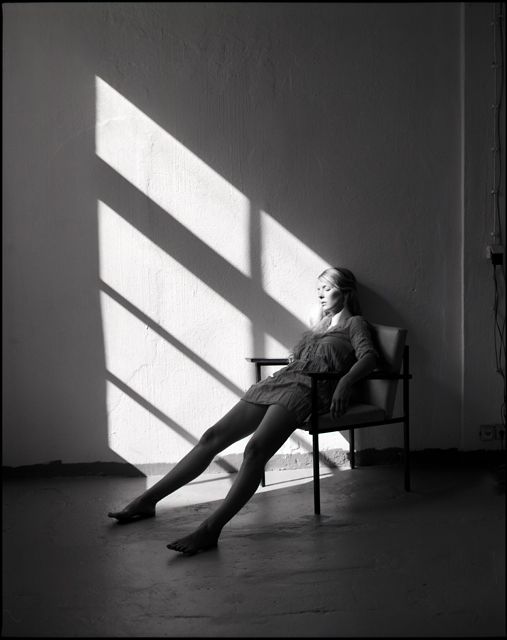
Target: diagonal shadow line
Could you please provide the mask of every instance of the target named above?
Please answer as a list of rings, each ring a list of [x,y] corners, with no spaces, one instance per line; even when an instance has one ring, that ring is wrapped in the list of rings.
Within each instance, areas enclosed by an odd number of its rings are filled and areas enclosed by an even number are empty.
[[[117,387],[137,403],[169,427],[175,432],[194,445],[198,443],[198,439],[183,428],[152,404],[123,382],[112,373],[106,369],[106,379]],[[218,456],[213,460],[226,471],[230,473],[237,473],[238,469],[225,460]]]
[[[243,395],[244,391],[238,387],[221,373],[172,335],[164,329],[152,319],[131,303],[115,290],[103,281],[99,280],[101,289],[114,300],[144,324],[148,326],[163,339],[173,346],[226,387],[239,397]]]
[[[255,281],[262,282],[261,249],[262,251],[261,225],[260,221],[261,215],[261,207],[256,204],[253,200],[250,200],[250,218],[249,225],[251,254],[250,258],[251,274],[251,278]],[[264,333],[259,330],[257,326],[253,323],[252,332],[252,345],[254,354],[262,354],[265,350],[265,346]],[[290,438],[309,453],[313,453],[313,447],[295,432],[290,435]],[[331,468],[336,468],[336,464],[323,453],[319,451],[319,459],[322,463]]]
[[[249,218],[250,259],[250,277],[253,282],[262,284],[263,279],[262,264],[262,249],[261,226],[261,211],[259,206],[250,199]],[[260,328],[257,323],[252,323],[252,352],[254,357],[258,354],[265,354],[265,334]]]
[[[283,344],[288,335],[299,335],[308,328],[295,316],[275,300],[266,294],[261,284],[244,275],[215,251],[198,238],[166,211],[138,189],[100,158],[96,156],[99,168],[97,180],[102,200],[136,229],[233,305],[253,322],[260,330],[270,334]],[[269,323],[259,312],[260,307],[265,309],[266,317],[272,319]]]
[[[192,154],[198,158],[223,180],[240,192],[240,193],[250,200],[250,196],[235,184],[231,176],[227,176],[225,170],[219,170],[214,167],[203,157],[202,153],[193,150],[188,141],[171,133],[168,123],[161,124],[160,114],[154,113],[149,104],[142,104],[143,100],[135,99],[128,97],[125,91],[125,86],[121,91],[115,86],[115,82],[113,78],[106,79],[107,74],[103,71],[100,78],[110,86],[113,90],[118,92],[123,98],[141,112],[157,126],[161,128],[164,133],[172,137],[177,143],[182,145]],[[307,240],[304,240],[292,230],[290,231],[296,239],[318,255],[320,250],[313,246],[309,245]],[[279,220],[272,214],[281,225],[282,221]]]
[[[307,442],[302,438],[295,433],[290,436],[299,446],[307,450],[308,453],[313,453],[313,449],[312,445]],[[319,451],[319,460],[329,468],[333,469],[337,468],[337,464],[333,460],[326,456],[324,452]]]
[[[206,371],[234,393],[241,397],[244,393],[240,388],[235,385],[219,372],[187,347],[126,299],[114,289],[101,280],[99,280],[100,284],[102,290],[130,313],[139,319],[142,323],[147,325],[162,338],[174,346],[195,363]],[[294,432],[290,437],[301,447],[311,454],[313,450],[312,446]],[[321,462],[330,468],[336,468],[336,464],[322,452],[319,452],[319,458]]]

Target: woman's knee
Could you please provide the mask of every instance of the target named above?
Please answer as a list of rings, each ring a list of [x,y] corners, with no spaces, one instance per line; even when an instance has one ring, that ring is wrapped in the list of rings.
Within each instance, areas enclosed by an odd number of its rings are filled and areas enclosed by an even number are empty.
[[[200,439],[198,444],[202,446],[219,449],[223,444],[224,439],[223,434],[216,426],[212,426],[205,431],[202,435]]]
[[[294,429],[294,419],[291,413],[284,408],[278,405],[271,405],[259,428],[254,434],[247,444],[244,451],[244,459],[251,463],[256,462],[260,464],[264,464],[271,458],[287,439]]]
[[[254,437],[252,437],[247,444],[244,450],[244,459],[250,463],[255,463],[264,464],[269,456],[266,445],[264,444]]]
[[[199,441],[199,445],[216,450],[217,452],[222,450],[241,438],[241,434],[234,424],[230,424],[220,421],[220,422],[207,429],[202,435]]]
[[[211,427],[204,432],[199,440],[199,444],[208,447],[214,448],[218,451],[251,434],[257,427],[261,421],[267,410],[267,406],[256,405],[239,401],[230,411]]]

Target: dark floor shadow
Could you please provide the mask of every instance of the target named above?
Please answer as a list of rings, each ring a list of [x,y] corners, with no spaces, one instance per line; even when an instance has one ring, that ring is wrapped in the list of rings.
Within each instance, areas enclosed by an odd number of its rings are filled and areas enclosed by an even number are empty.
[[[309,482],[313,482],[313,476],[310,474],[306,476],[301,476],[296,478],[292,478],[288,480],[279,481],[277,482],[269,482],[269,479],[266,480],[266,487],[274,487],[288,484],[299,481],[305,480]],[[321,472],[320,476],[321,480],[329,475],[332,472],[324,472],[326,473]],[[338,469],[335,470],[338,471]]]

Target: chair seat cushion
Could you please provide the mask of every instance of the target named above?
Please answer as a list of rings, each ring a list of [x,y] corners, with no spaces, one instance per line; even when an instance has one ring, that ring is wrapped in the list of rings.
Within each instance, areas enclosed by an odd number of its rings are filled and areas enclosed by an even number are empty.
[[[345,428],[360,424],[378,421],[383,421],[386,417],[385,411],[374,405],[368,404],[356,404],[350,405],[346,413],[336,420],[328,413],[319,416],[319,431],[338,430],[342,427]],[[310,419],[309,419],[305,426],[310,428]]]

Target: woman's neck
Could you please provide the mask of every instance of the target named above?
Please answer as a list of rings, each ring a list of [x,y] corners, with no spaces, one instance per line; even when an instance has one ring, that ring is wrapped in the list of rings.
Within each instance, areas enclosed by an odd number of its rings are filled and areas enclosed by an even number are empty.
[[[338,312],[331,315],[331,319],[330,321],[329,328],[334,327],[342,326],[350,316],[350,312],[344,307]]]

